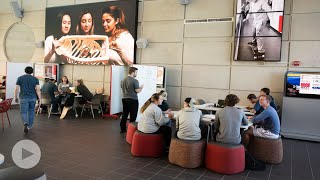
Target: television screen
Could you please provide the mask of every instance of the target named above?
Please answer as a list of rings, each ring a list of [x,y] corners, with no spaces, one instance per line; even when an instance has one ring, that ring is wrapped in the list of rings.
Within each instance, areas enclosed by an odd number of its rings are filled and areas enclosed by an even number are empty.
[[[301,97],[316,98],[320,98],[320,72],[293,72],[289,71],[286,75],[286,85],[285,89],[286,91],[285,95],[291,97]]]
[[[235,31],[235,41],[234,60],[241,60],[250,61],[254,60],[273,61],[281,61],[281,44],[282,38],[283,20],[284,0],[238,0],[237,3],[236,26]]]
[[[137,23],[137,0],[116,0],[112,1],[59,7],[47,8],[46,11],[45,36],[45,53],[44,62],[47,63],[74,64],[101,65],[130,65],[134,63],[134,59]]]

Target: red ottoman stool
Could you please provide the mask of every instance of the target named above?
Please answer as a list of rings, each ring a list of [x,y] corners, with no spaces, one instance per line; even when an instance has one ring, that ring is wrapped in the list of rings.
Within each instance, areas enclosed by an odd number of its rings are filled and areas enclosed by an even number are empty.
[[[205,166],[209,169],[218,173],[225,174],[233,174],[238,173],[243,171],[245,167],[245,150],[243,146],[244,145],[238,144],[240,145],[226,144],[214,142],[209,142],[207,145],[206,149]]]
[[[163,146],[164,142],[162,134],[149,134],[143,133],[137,130],[134,134],[133,137],[132,143],[131,150],[132,155],[136,156],[153,157],[159,157],[163,154],[164,148]]]
[[[137,124],[139,123],[135,122],[133,122],[129,124],[127,130],[126,139],[127,143],[132,144],[132,142],[133,136],[135,132],[137,129]]]

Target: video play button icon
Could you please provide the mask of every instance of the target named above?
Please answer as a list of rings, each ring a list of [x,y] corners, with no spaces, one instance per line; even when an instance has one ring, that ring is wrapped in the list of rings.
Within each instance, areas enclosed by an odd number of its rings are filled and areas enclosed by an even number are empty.
[[[23,148],[22,149],[22,160],[23,160],[33,155],[33,153],[28,151],[29,150],[27,150]]]
[[[39,146],[34,142],[30,140],[22,140],[15,144],[15,145],[13,148],[12,153],[12,157],[15,164],[19,167],[24,169],[28,169],[32,168],[37,165],[40,160],[41,156],[41,152]]]

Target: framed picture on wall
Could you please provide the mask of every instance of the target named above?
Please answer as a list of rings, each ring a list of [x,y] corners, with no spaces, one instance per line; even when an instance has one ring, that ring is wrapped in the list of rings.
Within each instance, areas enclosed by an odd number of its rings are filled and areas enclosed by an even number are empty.
[[[135,63],[135,47],[137,23],[137,0],[116,0],[112,1],[68,6],[48,8],[46,10],[45,37],[46,35],[44,62],[47,63],[72,64],[97,65],[130,65]]]
[[[284,0],[237,0],[237,9],[235,30],[234,53],[234,60],[239,61],[239,60],[246,61],[258,60],[263,61],[281,61],[281,47],[282,41]]]

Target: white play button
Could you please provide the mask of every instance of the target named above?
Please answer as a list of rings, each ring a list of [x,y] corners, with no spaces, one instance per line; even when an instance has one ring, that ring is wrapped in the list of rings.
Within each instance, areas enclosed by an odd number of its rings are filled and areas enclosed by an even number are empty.
[[[12,153],[12,157],[14,162],[17,166],[21,168],[28,169],[32,168],[37,165],[37,164],[40,160],[41,156],[41,152],[39,146],[34,142],[30,140],[22,140],[15,144],[15,145],[13,148]]]

